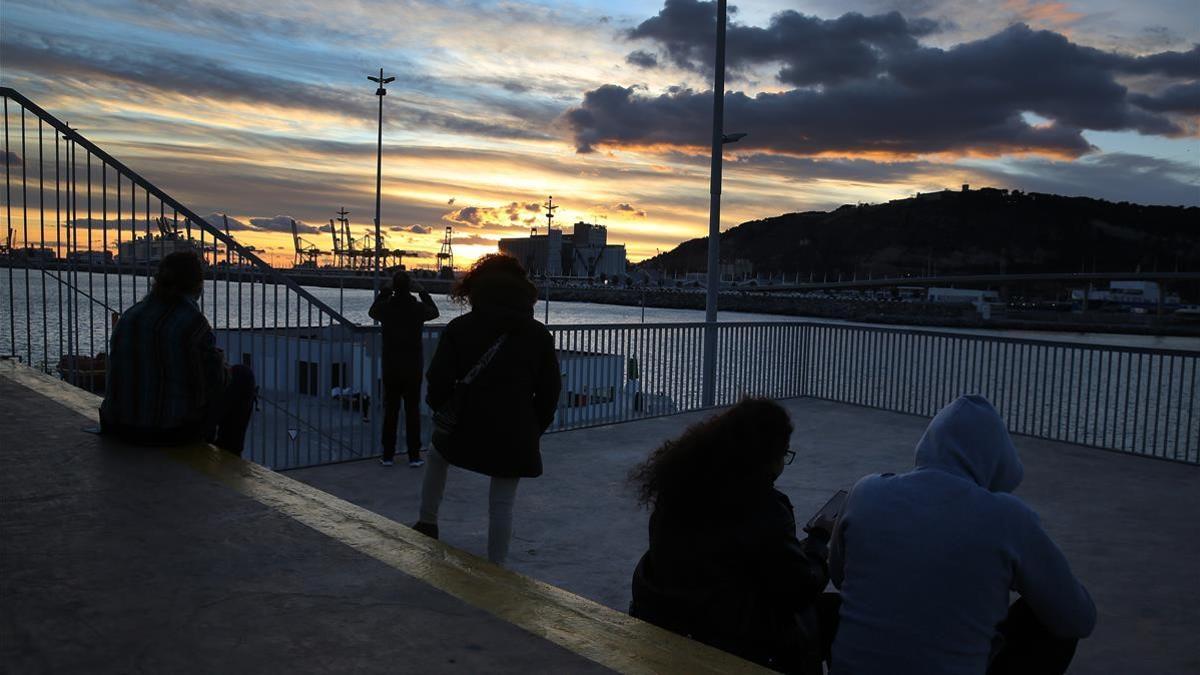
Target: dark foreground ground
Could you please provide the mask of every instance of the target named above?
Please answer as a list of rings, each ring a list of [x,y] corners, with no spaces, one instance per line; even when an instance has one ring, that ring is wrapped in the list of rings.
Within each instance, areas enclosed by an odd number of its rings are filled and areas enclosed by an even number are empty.
[[[1200,468],[1017,436],[1027,478],[1016,493],[1033,506],[1095,598],[1101,616],[1094,636],[1081,644],[1071,673],[1200,673],[1200,510]],[[630,467],[659,443],[703,416],[703,412],[547,435],[544,441],[545,476],[521,482],[518,492],[512,568],[623,611],[629,605],[629,576],[646,545],[646,514],[638,509],[624,479]],[[913,449],[927,421],[921,418],[808,399],[786,401],[796,427],[791,446],[800,452],[778,484],[790,496],[801,520],[819,508],[832,492],[873,471],[902,471],[911,466]],[[421,472],[398,465],[387,470],[369,461],[287,472],[291,476],[401,522],[415,521]],[[442,539],[479,555],[486,550],[487,479],[462,471],[452,471],[442,512]]]

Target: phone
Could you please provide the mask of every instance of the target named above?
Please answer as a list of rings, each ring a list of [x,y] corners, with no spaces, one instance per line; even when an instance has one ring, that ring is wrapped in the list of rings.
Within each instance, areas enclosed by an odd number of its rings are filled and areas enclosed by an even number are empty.
[[[835,522],[841,512],[849,492],[843,489],[836,492],[825,504],[821,509],[810,518],[805,527],[805,530],[813,528],[821,521]]]

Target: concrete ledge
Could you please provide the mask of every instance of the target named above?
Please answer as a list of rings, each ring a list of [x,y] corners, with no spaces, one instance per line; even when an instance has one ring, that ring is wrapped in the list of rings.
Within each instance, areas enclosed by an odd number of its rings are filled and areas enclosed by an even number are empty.
[[[521,629],[601,665],[621,672],[742,673],[767,672],[751,663],[645,623],[585,598],[492,564],[487,561],[421,535],[403,525],[310,486],[206,445],[167,449],[163,455],[335,541]],[[59,380],[11,362],[1,362],[0,377],[28,389],[31,396],[44,396],[95,422],[100,398]],[[17,434],[22,420],[9,418],[0,423],[0,434]],[[337,669],[336,655],[331,655],[333,668]]]

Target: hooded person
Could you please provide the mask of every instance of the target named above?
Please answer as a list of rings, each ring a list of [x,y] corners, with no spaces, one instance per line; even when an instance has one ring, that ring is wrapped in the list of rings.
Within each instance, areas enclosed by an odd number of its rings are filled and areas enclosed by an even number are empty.
[[[552,335],[532,314],[537,293],[517,259],[494,253],[480,259],[450,292],[453,299],[470,304],[471,311],[450,321],[443,332],[427,372],[427,402],[437,415],[452,406],[456,422],[452,430],[436,429],[423,482],[420,515],[413,529],[436,538],[438,510],[444,493],[448,464],[490,476],[488,555],[493,562],[503,562],[507,555],[512,528],[512,511],[519,479],[537,477],[543,473],[539,439],[554,419],[562,381]]]
[[[1064,555],[1044,531],[1034,510],[1010,493],[1020,484],[1024,470],[1001,416],[985,398],[965,395],[945,407],[931,422],[917,446],[914,470],[901,474],[869,475],[859,480],[848,497],[831,542],[830,576],[842,595],[840,620],[832,651],[834,672],[847,674],[902,673],[937,674],[1064,673],[1079,640],[1093,632],[1097,609],[1085,588],[1072,573]],[[1010,608],[1010,590],[1021,596]]]

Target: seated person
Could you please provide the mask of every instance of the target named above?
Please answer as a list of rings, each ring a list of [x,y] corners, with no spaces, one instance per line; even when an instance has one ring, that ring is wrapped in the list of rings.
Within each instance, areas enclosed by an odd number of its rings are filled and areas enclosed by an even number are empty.
[[[1024,472],[1003,420],[989,402],[979,396],[966,396],[948,405],[933,419],[916,448],[915,470],[899,475],[873,475],[862,478],[851,491],[834,531],[830,564],[831,578],[842,594],[839,626],[833,648],[833,670],[850,674],[940,674],[1063,673],[1079,639],[1090,635],[1096,620],[1096,609],[1084,586],[1073,576],[1064,555],[1042,528],[1035,511],[1009,492],[1018,487]],[[1010,608],[1010,591],[1021,596]]]
[[[151,292],[119,318],[111,335],[105,397],[100,409],[101,431],[138,444],[179,444],[196,441],[209,441],[230,452],[241,455],[255,397],[254,373],[244,365],[227,366],[222,351],[216,348],[212,329],[197,303],[203,286],[203,266],[198,256],[190,252],[173,252],[162,259]]]
[[[680,438],[665,443],[630,475],[640,492],[640,503],[653,507],[649,527],[650,545],[633,574],[631,615],[767,666],[789,672],[820,673],[830,638],[818,618],[817,601],[827,583],[827,544],[833,524],[822,521],[804,541],[798,540],[792,506],[787,496],[775,489],[773,484],[794,455],[787,447],[793,429],[786,410],[768,399],[745,399],[724,413],[690,427]]]

